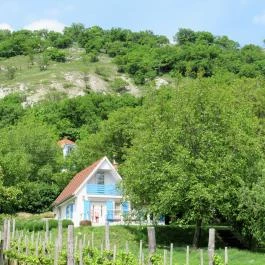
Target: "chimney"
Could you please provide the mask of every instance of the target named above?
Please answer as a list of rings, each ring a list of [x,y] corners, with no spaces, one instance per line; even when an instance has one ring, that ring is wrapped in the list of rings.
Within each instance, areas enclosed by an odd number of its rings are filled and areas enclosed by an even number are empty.
[[[118,170],[118,164],[114,158],[112,163],[115,169]]]

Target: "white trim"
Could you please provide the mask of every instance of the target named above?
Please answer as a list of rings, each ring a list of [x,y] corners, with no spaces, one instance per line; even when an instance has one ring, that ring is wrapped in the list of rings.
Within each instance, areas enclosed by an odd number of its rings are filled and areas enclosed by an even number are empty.
[[[76,197],[77,196],[73,195],[71,197],[65,200],[59,204],[55,205],[54,209],[55,208],[60,207],[66,205],[73,200],[74,204],[75,203]]]

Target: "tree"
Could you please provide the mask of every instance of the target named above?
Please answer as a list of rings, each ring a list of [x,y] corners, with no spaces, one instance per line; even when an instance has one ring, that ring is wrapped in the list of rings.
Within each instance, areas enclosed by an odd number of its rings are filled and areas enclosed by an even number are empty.
[[[215,85],[209,81],[202,81],[198,83],[189,83],[189,86],[173,89],[168,88],[153,92],[147,97],[140,115],[140,123],[139,130],[135,132],[131,147],[127,150],[124,163],[121,167],[121,172],[124,177],[124,190],[134,204],[148,209],[152,213],[175,215],[179,221],[187,223],[196,223],[196,228],[194,236],[194,246],[198,245],[201,224],[210,222],[218,218],[222,218],[228,222],[235,219],[232,209],[237,208],[239,204],[238,195],[238,189],[245,187],[256,181],[262,170],[261,164],[263,160],[262,143],[261,134],[257,135],[259,124],[252,111],[251,105],[246,102],[244,96],[239,93],[240,87],[232,88],[225,86]]]
[[[177,32],[173,38],[175,42],[176,42],[180,45],[183,45],[189,43],[194,43],[196,39],[196,34],[193,30],[185,28],[180,28],[178,32]]]

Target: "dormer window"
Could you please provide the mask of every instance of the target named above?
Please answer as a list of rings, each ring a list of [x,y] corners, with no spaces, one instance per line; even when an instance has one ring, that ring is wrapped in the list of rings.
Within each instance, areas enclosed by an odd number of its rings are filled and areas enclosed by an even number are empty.
[[[96,175],[96,181],[98,185],[104,185],[105,181],[104,180],[104,173],[102,172],[98,173]]]

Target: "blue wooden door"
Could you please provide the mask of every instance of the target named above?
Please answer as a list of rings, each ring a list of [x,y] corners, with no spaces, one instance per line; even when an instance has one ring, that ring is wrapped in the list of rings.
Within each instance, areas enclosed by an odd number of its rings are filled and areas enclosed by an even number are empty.
[[[112,221],[114,218],[114,208],[113,210],[114,206],[114,201],[110,200],[106,202],[107,212],[107,220]]]
[[[90,220],[90,201],[88,200],[84,200],[84,220]]]

